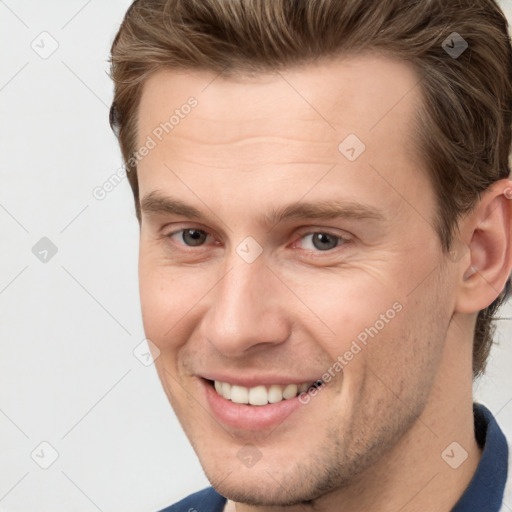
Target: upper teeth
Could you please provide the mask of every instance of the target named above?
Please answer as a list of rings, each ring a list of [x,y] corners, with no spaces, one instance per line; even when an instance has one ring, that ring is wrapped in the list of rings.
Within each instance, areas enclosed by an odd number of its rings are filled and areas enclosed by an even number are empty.
[[[261,385],[250,388],[219,381],[214,381],[214,386],[217,393],[233,402],[241,404],[262,405],[266,405],[269,403],[276,403],[286,399],[295,398],[297,394],[308,390],[314,383],[304,383],[299,385],[293,384],[289,384],[285,386],[274,384],[268,387]]]

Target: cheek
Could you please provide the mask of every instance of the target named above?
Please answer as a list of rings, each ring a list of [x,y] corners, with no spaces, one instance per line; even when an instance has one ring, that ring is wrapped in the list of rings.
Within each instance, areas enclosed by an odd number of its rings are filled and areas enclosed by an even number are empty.
[[[447,327],[449,322],[448,307],[433,287],[425,287],[418,296],[402,297],[401,310],[375,337],[369,338],[364,350],[365,356],[364,364],[370,369],[369,382],[375,393],[379,391],[392,400],[398,399],[406,407],[419,413],[418,407],[422,407],[431,392],[442,359]]]
[[[292,315],[299,313],[298,322],[306,327],[313,339],[320,340],[324,350],[334,360],[350,348],[353,341],[359,340],[363,343],[378,331],[388,330],[401,309],[400,296],[393,287],[386,284],[388,277],[381,271],[382,276],[376,277],[376,272],[371,273],[361,269],[350,268],[345,271],[342,269],[335,272],[317,272],[313,275],[288,274],[284,279],[297,297],[289,297],[288,307],[287,311]]]
[[[385,281],[374,278],[376,273],[361,273],[354,279],[333,278],[315,281],[314,291],[307,296],[309,308],[317,313],[322,322],[312,320],[310,326],[322,325],[326,333],[326,326],[331,330],[324,336],[316,336],[317,340],[321,339],[324,350],[328,355],[332,365],[324,370],[337,376],[343,370],[345,385],[358,387],[367,372],[378,375],[389,388],[395,390],[397,394],[407,393],[403,388],[407,384],[411,393],[416,386],[425,387],[431,381],[442,358],[443,346],[450,317],[448,300],[441,292],[443,286],[439,276],[434,275],[411,294],[411,278],[416,275],[411,265],[403,264],[401,273],[386,272],[388,286],[384,286]],[[376,379],[374,384],[378,387],[384,385]],[[297,293],[306,291],[306,286]]]
[[[162,350],[178,343],[195,313],[195,308],[207,291],[206,284],[197,273],[174,267],[169,266],[148,254],[141,254],[139,261],[139,288],[143,323],[146,336]]]

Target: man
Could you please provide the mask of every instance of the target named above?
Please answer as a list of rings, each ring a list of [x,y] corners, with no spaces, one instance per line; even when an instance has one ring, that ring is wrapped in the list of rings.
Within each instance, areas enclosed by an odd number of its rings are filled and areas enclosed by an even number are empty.
[[[472,379],[482,373],[492,340],[492,316],[503,300],[512,265],[509,153],[511,138],[512,78],[511,51],[504,15],[492,0],[429,1],[375,0],[139,0],[130,7],[112,47],[112,75],[116,86],[110,121],[119,138],[140,222],[140,288],[143,320],[161,382],[212,486],[165,510],[230,511],[487,511],[509,510],[503,502],[508,456],[505,438],[490,412],[472,399]]]

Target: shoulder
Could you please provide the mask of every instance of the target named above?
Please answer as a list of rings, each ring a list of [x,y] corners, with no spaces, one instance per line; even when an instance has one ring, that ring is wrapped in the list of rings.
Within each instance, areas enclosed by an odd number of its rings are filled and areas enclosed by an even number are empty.
[[[208,487],[185,498],[175,504],[168,507],[159,512],[222,512],[226,502],[226,499],[216,492],[212,487]]]
[[[512,503],[512,457],[509,457],[508,466],[508,478],[505,487],[502,508],[499,512],[506,512],[512,510],[510,506]],[[509,453],[512,453],[512,437],[508,431],[506,437],[509,449]]]

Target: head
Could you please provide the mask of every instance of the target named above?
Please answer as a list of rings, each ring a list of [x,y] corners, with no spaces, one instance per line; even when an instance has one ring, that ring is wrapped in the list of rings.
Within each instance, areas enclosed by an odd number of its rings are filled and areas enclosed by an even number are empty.
[[[139,0],[130,7],[112,46],[112,76],[116,85],[110,120],[120,143],[141,226],[140,271],[141,303],[146,334],[162,353],[155,363],[166,392],[213,485],[238,501],[286,503],[313,499],[364,472],[405,436],[445,378],[456,356],[468,382],[483,371],[492,342],[493,316],[504,298],[510,264],[508,204],[504,191],[508,185],[512,91],[511,51],[504,16],[493,0],[468,0],[449,6],[439,0],[410,2],[406,9],[400,0],[299,2],[290,0],[256,1],[242,0],[190,2],[175,0]],[[247,410],[248,423],[231,418],[237,411],[217,404],[210,381],[223,380],[248,386],[308,384],[320,379],[325,383],[302,400],[301,409],[283,407],[278,425]],[[259,470],[243,464],[245,450],[252,459],[263,455]],[[382,385],[394,381],[399,401]]]

